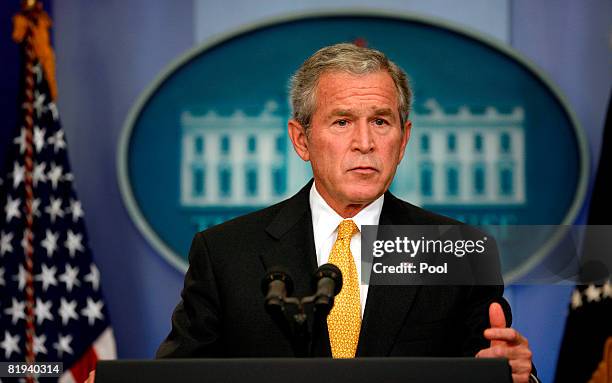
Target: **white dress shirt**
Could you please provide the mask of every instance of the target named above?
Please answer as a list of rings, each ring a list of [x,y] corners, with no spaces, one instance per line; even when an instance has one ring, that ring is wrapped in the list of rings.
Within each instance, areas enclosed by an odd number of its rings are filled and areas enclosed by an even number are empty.
[[[329,256],[337,237],[338,226],[344,219],[329,206],[319,193],[313,183],[310,192],[309,199],[312,215],[312,220],[315,246],[317,257],[317,262],[319,266],[328,262]],[[360,231],[353,236],[350,243],[351,252],[355,262],[360,284],[360,299],[362,319],[364,311],[367,297],[368,288],[368,284],[363,282],[361,278],[362,274],[361,265],[361,225],[378,225],[381,212],[384,200],[384,194],[359,212],[358,214],[351,218],[355,223]]]

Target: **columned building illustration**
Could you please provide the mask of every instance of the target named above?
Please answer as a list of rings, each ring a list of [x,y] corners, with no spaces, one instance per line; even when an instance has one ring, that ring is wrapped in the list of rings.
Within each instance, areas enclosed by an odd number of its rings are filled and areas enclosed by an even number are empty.
[[[212,110],[202,116],[197,116],[185,111],[181,117],[182,128],[180,202],[184,208],[204,208],[209,213],[202,217],[207,222],[200,222],[200,226],[206,227],[223,221],[237,215],[246,213],[254,207],[271,205],[287,195],[287,144],[286,121],[283,117],[273,114],[278,106],[270,100],[261,113],[255,116],[248,116],[238,109],[228,116],[221,116]]]
[[[496,108],[488,107],[481,113],[472,112],[468,107],[460,107],[456,113],[447,113],[434,99],[425,102],[428,113],[412,113],[413,128],[410,141],[404,158],[398,169],[391,190],[399,197],[420,205],[430,206],[505,205],[520,205],[526,202],[525,163],[524,110],[518,106],[508,113],[500,113]],[[268,101],[260,114],[250,116],[237,109],[229,115],[220,115],[211,109],[205,115],[195,115],[187,110],[181,116],[180,204],[184,209],[196,209],[199,213],[196,224],[202,229],[261,207],[270,205],[290,196],[296,190],[290,190],[289,179],[296,180],[298,185],[306,183],[308,175],[303,173],[301,161],[293,161],[289,156],[294,156],[286,131],[287,116],[280,114],[276,102]]]
[[[415,203],[429,206],[436,205],[519,205],[526,202],[525,163],[524,110],[517,106],[508,114],[499,113],[494,107],[488,107],[481,113],[475,113],[466,107],[462,107],[455,113],[446,113],[435,100],[431,99],[424,103],[430,113],[412,115],[413,127],[410,141],[404,159],[398,168],[392,191],[401,196]]]

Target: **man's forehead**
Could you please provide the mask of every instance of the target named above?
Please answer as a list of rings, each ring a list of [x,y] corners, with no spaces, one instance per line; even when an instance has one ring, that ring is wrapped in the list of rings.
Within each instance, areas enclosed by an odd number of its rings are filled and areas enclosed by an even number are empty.
[[[375,115],[388,116],[392,116],[398,111],[392,108],[386,107],[381,107],[374,105],[370,106],[365,109]],[[333,108],[329,113],[330,115],[345,116],[350,116],[358,114],[358,111],[352,108]]]
[[[384,94],[398,100],[398,94],[396,86],[388,72],[382,70],[369,73],[361,74],[355,74],[348,72],[338,72],[340,71],[325,72],[321,75],[316,85],[315,92],[317,97],[321,96],[326,97],[342,94],[346,92],[352,95],[350,92],[355,92],[355,96],[359,96],[362,93],[367,95],[369,91],[378,94]]]
[[[320,74],[318,82],[318,86],[321,82],[344,82],[348,80],[366,81],[367,79],[375,77],[379,78],[379,82],[386,82],[393,83],[393,80],[391,76],[387,71],[382,69],[369,72],[361,73],[354,73],[349,71],[332,69],[330,70],[326,70]]]
[[[363,74],[356,74],[344,71],[326,71],[319,78],[315,94],[316,100],[315,113],[322,113],[326,116],[353,116],[364,113],[388,116],[396,116],[399,112],[399,99],[397,89],[388,71],[381,70]]]

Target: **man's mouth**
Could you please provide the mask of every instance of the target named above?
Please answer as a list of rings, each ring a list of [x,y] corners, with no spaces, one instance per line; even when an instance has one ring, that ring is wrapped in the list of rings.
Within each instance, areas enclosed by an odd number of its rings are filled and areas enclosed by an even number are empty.
[[[366,175],[371,174],[378,172],[378,171],[376,168],[367,166],[359,166],[348,170],[351,172],[362,174]]]

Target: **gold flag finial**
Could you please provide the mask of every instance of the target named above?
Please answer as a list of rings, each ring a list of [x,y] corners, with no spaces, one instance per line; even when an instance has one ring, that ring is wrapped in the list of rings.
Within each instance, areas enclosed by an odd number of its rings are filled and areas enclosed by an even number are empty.
[[[25,9],[33,9],[37,2],[36,0],[24,0],[22,3],[22,7]]]
[[[22,43],[27,36],[30,36],[33,50],[36,57],[41,64],[45,77],[47,81],[52,99],[55,100],[57,96],[57,89],[55,73],[55,59],[53,50],[50,45],[49,30],[52,24],[51,18],[43,9],[42,4],[35,0],[22,0],[22,11],[16,14],[13,18],[13,25],[14,25],[12,38],[17,43]]]

